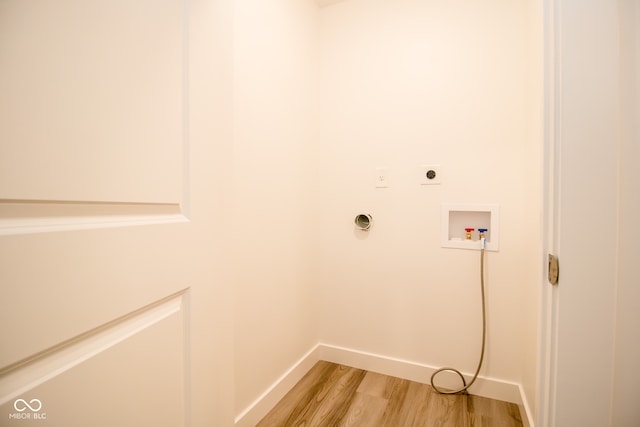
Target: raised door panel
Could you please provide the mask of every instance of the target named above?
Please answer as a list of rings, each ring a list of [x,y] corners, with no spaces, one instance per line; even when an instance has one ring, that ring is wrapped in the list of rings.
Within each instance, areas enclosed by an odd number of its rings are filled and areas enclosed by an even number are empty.
[[[81,0],[37,1],[3,0],[0,4],[0,145],[0,200],[133,202],[138,203],[178,203],[182,200],[185,139],[185,91],[186,83],[184,2],[179,0],[163,1],[147,0],[85,1]]]
[[[182,297],[177,297],[158,306],[60,348],[16,370],[0,382],[0,425],[36,426],[41,425],[66,427],[79,426],[107,427],[129,425],[142,426],[146,425],[176,427],[183,425],[186,418],[185,410],[186,382],[184,342],[185,336]]]

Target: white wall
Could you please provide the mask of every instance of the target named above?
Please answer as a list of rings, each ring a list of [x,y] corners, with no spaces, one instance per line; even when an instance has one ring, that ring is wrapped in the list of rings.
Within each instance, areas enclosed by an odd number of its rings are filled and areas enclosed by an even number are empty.
[[[236,0],[234,4],[234,189],[232,244],[235,258],[235,357],[236,413],[243,410],[316,343],[314,306],[308,281],[308,249],[313,243],[306,224],[309,213],[309,150],[315,134],[314,122],[315,84],[313,80],[315,65],[316,7],[314,3],[295,0]]]
[[[538,117],[532,110],[531,70],[530,15],[527,3],[502,0],[413,1],[409,0],[364,1],[350,0],[321,11],[321,77],[320,142],[316,156],[317,214],[315,280],[319,306],[319,335],[322,342],[436,366],[452,365],[471,373],[476,367],[480,343],[479,252],[440,248],[440,208],[442,202],[497,203],[501,207],[500,252],[487,254],[488,347],[482,375],[521,383],[524,370],[535,370],[535,361],[523,354],[535,348],[535,327],[531,328],[531,289],[540,282],[530,257],[530,245],[539,245],[539,189],[525,174],[538,170],[539,154],[529,133]],[[442,164],[442,186],[418,186],[416,166],[425,162]],[[353,233],[353,217],[360,212],[372,213],[375,225],[368,235]],[[374,189],[374,168],[389,167],[391,188]]]
[[[640,341],[637,336],[640,323],[640,268],[637,245],[640,240],[640,230],[637,226],[637,222],[640,217],[640,173],[637,166],[640,159],[640,59],[640,4],[634,0],[621,0],[619,4],[621,56],[620,64],[621,68],[621,138],[618,180],[619,184],[618,251],[618,276],[615,351],[615,358],[612,418],[611,425],[618,427],[628,427],[637,426],[640,422],[640,372],[637,368],[637,364],[640,359]]]

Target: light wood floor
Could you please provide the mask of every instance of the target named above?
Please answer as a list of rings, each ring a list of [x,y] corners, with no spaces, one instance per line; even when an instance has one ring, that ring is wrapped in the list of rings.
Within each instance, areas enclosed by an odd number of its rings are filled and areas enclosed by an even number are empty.
[[[439,395],[428,385],[322,361],[316,364],[258,425],[258,427],[276,427],[293,426],[316,427],[320,426],[333,427],[410,427],[414,426],[429,427],[522,427],[522,422],[517,405],[472,395]]]

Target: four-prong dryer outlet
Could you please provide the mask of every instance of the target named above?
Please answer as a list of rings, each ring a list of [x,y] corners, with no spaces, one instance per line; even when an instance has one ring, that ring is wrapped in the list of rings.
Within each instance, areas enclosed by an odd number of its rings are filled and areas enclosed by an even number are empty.
[[[419,183],[422,185],[439,185],[442,183],[441,168],[440,164],[434,164],[430,165],[422,165],[418,167],[419,175]]]

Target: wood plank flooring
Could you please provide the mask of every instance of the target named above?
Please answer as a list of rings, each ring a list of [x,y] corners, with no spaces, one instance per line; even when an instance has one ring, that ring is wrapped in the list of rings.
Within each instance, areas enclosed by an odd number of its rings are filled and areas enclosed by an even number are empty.
[[[257,427],[278,427],[293,426],[316,427],[414,427],[522,427],[522,422],[517,405],[511,403],[470,395],[439,395],[429,385],[387,376],[320,360],[260,422]]]

